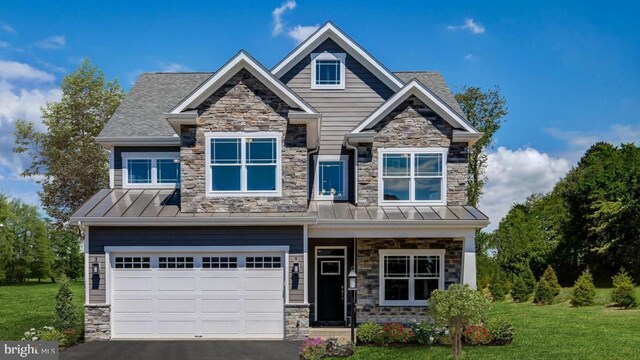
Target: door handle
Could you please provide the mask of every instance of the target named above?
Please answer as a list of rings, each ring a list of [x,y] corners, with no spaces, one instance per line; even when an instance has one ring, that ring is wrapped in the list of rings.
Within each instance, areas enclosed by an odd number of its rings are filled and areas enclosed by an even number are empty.
[[[342,285],[341,288],[341,300],[344,300],[344,285]]]

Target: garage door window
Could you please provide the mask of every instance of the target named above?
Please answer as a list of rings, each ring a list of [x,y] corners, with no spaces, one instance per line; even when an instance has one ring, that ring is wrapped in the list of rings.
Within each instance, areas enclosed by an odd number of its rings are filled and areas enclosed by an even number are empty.
[[[123,269],[133,269],[150,268],[150,257],[115,257],[115,268]]]
[[[175,269],[194,268],[194,257],[159,257],[159,268],[168,268]]]
[[[220,269],[237,268],[238,262],[238,257],[203,257],[202,266],[203,268],[212,269]]]
[[[281,268],[281,257],[246,257],[246,268]]]

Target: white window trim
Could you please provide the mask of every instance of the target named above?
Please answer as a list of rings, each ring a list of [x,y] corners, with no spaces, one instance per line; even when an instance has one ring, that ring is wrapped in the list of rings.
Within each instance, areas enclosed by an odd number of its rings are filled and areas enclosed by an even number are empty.
[[[379,205],[447,205],[447,158],[448,148],[378,148],[378,201]],[[405,201],[394,201],[384,200],[383,182],[383,154],[397,154],[399,153],[406,153],[411,154],[410,167],[410,199]],[[439,200],[415,200],[414,177],[415,175],[413,170],[415,154],[442,154],[442,177],[441,190],[442,198]]]
[[[439,269],[440,275],[438,279],[438,290],[444,290],[445,286],[445,271],[444,267],[445,263],[445,249],[428,249],[424,250],[418,249],[394,249],[392,250],[379,250],[379,302],[380,306],[426,306],[428,301],[421,301],[411,300],[411,298],[415,297],[414,288],[414,256],[440,256],[439,265],[440,263]],[[408,301],[386,301],[384,297],[385,292],[384,271],[384,256],[410,256],[409,299]]]
[[[321,275],[340,275],[341,273],[340,261],[322,260],[320,261],[321,267]],[[338,264],[338,268],[337,272],[331,272],[325,271],[324,266],[325,263],[331,263]]]
[[[311,89],[323,89],[321,90],[332,89],[341,90],[345,89],[345,74],[346,72],[345,67],[346,57],[346,53],[331,53],[326,51],[321,53],[311,53]],[[316,84],[316,60],[340,60],[340,84]]]
[[[347,200],[349,196],[349,189],[348,162],[349,158],[348,155],[316,155],[315,166],[314,192],[314,198],[318,200]],[[327,195],[321,195],[320,192],[321,188],[320,179],[320,171],[319,164],[324,161],[343,162],[343,183],[344,189],[343,196]]]
[[[205,138],[206,155],[205,164],[206,171],[205,186],[207,197],[259,197],[263,196],[274,197],[278,197],[282,196],[282,134],[279,132],[209,132],[204,134]],[[252,191],[242,190],[246,188],[246,155],[245,142],[246,138],[276,138],[276,153],[277,157],[276,172],[276,191]],[[241,190],[239,191],[215,191],[211,190],[212,173],[211,172],[211,148],[210,143],[212,138],[241,138]]]
[[[157,174],[157,160],[169,159],[170,160],[180,160],[180,154],[177,152],[124,152],[122,155],[122,183],[124,188],[152,188],[156,189],[161,188],[180,188],[180,183],[158,183]],[[151,183],[147,184],[135,183],[129,183],[128,178],[128,160],[151,160],[152,164],[151,175]]]

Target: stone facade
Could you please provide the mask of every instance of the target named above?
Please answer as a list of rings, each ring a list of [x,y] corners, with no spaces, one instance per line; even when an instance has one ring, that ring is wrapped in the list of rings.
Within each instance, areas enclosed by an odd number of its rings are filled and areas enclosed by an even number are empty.
[[[289,106],[246,70],[241,70],[224,85],[198,107],[197,126],[182,126],[181,131],[181,212],[305,212],[307,207],[307,164],[306,127],[302,125],[291,125],[287,117]],[[282,197],[206,197],[206,155],[205,132],[255,132],[280,132],[282,136]]]
[[[369,321],[381,323],[386,322],[393,322],[410,323],[422,320],[426,316],[425,307],[379,306],[379,277],[380,271],[379,250],[388,249],[445,249],[445,283],[460,283],[462,263],[462,241],[450,239],[365,239],[359,238],[357,252],[358,291],[357,308],[357,322],[361,323]]]
[[[85,327],[85,341],[106,340],[110,340],[111,336],[110,329],[110,305],[104,304],[97,305],[96,303],[92,305],[86,305],[84,313]]]
[[[284,310],[285,320],[284,318],[285,326],[285,340],[302,340],[309,336],[309,313],[310,313],[308,304],[286,304]]]
[[[372,144],[365,144],[358,146],[358,205],[369,206],[376,206],[378,202],[378,148],[418,148],[433,147],[448,148],[447,161],[447,205],[467,205],[467,148],[466,143],[452,143],[453,127],[433,111],[415,96],[411,96],[377,124],[373,130],[377,133]]]

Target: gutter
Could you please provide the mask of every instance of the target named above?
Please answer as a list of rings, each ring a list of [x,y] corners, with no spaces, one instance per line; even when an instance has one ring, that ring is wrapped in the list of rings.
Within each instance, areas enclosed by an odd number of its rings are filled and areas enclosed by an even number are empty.
[[[119,146],[180,146],[180,138],[176,135],[171,136],[151,136],[129,137],[101,137],[95,138],[96,142],[106,147]]]
[[[305,216],[251,217],[231,217],[227,216],[213,217],[190,217],[178,216],[176,217],[133,217],[129,218],[123,217],[95,217],[71,218],[71,221],[82,221],[83,226],[249,226],[253,225],[266,226],[297,225],[304,225],[315,224],[318,219],[314,216]]]

